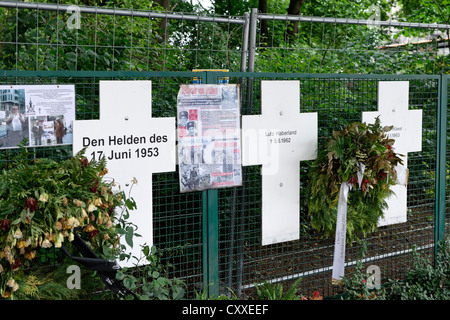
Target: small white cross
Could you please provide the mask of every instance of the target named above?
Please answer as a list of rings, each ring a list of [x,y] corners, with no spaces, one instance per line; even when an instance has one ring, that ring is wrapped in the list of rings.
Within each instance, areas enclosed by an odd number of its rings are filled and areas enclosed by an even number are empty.
[[[299,81],[261,81],[261,115],[242,116],[242,130],[243,166],[262,165],[262,244],[265,245],[299,239],[300,217],[299,211],[300,197],[300,161],[316,159],[317,153],[317,113],[299,113],[300,94],[299,89]]]
[[[362,113],[362,121],[368,123],[374,123],[377,116],[380,116],[381,126],[389,126],[393,125],[393,129],[386,134],[391,138],[396,140],[392,149],[397,153],[404,155],[402,159],[405,167],[407,168],[408,152],[422,151],[422,110],[408,110],[409,94],[409,81],[385,81],[378,84],[378,111]],[[402,184],[397,184],[390,189],[395,193],[387,199],[388,208],[384,212],[384,218],[379,221],[379,226],[391,225],[392,224],[407,222],[407,186]]]
[[[135,237],[131,252],[133,256],[140,257],[143,244],[153,246],[152,209],[152,173],[175,171],[175,118],[151,118],[152,94],[151,81],[100,81],[100,120],[79,120],[74,122],[73,150],[74,154],[86,147],[85,156],[89,159],[99,160],[102,156],[106,157],[108,173],[104,178],[112,178],[136,203],[138,209],[130,211],[130,221],[138,227],[137,233],[143,237]],[[128,191],[134,178],[139,182],[133,186],[130,196]],[[137,261],[130,261],[126,264],[130,266]]]

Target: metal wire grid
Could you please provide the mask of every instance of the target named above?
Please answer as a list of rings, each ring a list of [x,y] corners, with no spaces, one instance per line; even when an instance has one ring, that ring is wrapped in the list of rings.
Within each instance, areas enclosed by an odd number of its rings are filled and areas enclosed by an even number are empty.
[[[244,167],[244,186],[219,191],[219,270],[222,293],[229,293],[227,288],[238,294],[252,295],[256,284],[266,281],[289,283],[291,279],[302,277],[301,287],[302,293],[311,295],[313,290],[319,290],[325,297],[340,293],[340,289],[329,284],[334,242],[309,229],[303,200],[301,204],[300,215],[302,223],[300,227],[301,240],[262,247],[260,243],[261,215],[261,176],[259,167]],[[384,227],[365,239],[368,249],[367,264],[376,264],[382,268],[383,280],[400,277],[410,262],[411,249],[414,245],[431,256],[433,251],[436,144],[437,81],[433,79],[419,78],[410,80],[410,107],[424,109],[423,151],[409,154],[410,181],[408,191],[408,223]],[[187,280],[190,292],[202,291],[202,249],[202,194],[198,192],[179,194],[177,172],[154,174],[153,184],[154,212],[154,244],[165,251],[164,261],[174,264],[173,275]],[[376,110],[378,78],[303,76],[299,75],[301,95],[300,112],[319,112],[320,138],[327,136],[347,123],[360,121],[361,112]],[[77,119],[98,119],[98,85],[99,77],[71,78],[5,77],[0,84],[75,83],[77,100]],[[153,117],[174,116],[176,112],[176,93],[181,83],[190,83],[192,78],[166,77],[154,77],[153,82]],[[258,114],[260,103],[259,81],[276,77],[254,79],[251,107],[248,100],[249,86],[242,86],[243,114]],[[37,155],[56,159],[71,157],[70,147],[34,148]],[[347,269],[347,275],[352,273],[352,265],[359,257],[360,244],[355,243],[348,250],[347,255],[350,265]],[[301,162],[300,187],[304,186],[308,162]],[[4,164],[14,154],[14,150],[1,150]],[[243,83],[242,79],[232,78],[231,82]]]
[[[107,70],[152,71],[168,70],[175,71],[183,71],[202,68],[228,69],[234,71],[239,71],[243,28],[243,17],[224,18],[216,16],[207,17],[193,14],[166,14],[159,12],[135,10],[108,9],[93,7],[80,7],[80,28],[70,27],[71,13],[66,12],[68,5],[35,4],[18,2],[0,5],[1,18],[0,25],[1,69],[18,70],[78,70],[103,71]]]
[[[131,10],[97,7],[78,7],[81,15],[79,28],[69,28],[73,16],[67,11],[68,5],[18,2],[0,3],[1,20],[0,57],[0,69],[33,70],[119,70],[144,71],[208,69],[228,69],[232,71],[245,71],[248,57],[248,71],[273,72],[368,73],[395,74],[432,74],[448,72],[448,56],[442,54],[444,39],[448,37],[450,25],[442,25],[381,21],[376,26],[364,20],[275,15],[261,15],[252,10],[255,28],[249,28],[248,16],[240,17],[207,16],[189,13],[164,13],[145,10]],[[419,39],[406,39],[406,43],[392,44],[393,38],[406,31],[421,35]],[[293,35],[290,31],[293,21],[298,23],[298,34]],[[268,35],[262,34],[262,23],[267,23]]]
[[[442,53],[443,44],[448,36],[448,26],[442,25],[440,29],[436,26],[405,23],[401,24],[385,22],[379,25],[370,24],[370,21],[345,19],[302,17],[290,20],[286,16],[276,15],[264,15],[258,14],[255,47],[256,54],[254,68],[250,71],[269,72],[337,73],[392,74],[431,74],[444,73],[448,71],[448,56]],[[411,36],[404,38],[404,43],[395,43],[397,37],[408,32],[421,35],[415,38]],[[298,34],[292,34],[292,21],[296,21],[298,25]],[[267,24],[268,35],[264,33],[263,23]]]
[[[153,213],[154,245],[163,253],[162,263],[174,266],[168,269],[169,275],[184,279],[188,285],[189,293],[202,290],[202,209],[202,192],[194,192],[183,194],[179,194],[179,182],[178,171],[166,173],[153,174]],[[0,85],[6,84],[10,85],[66,83],[75,85],[76,95],[76,120],[99,119],[98,85],[100,80],[108,80],[112,78],[90,77],[69,77],[53,78],[31,77],[5,77],[0,79]],[[192,83],[192,77],[168,77],[146,78],[136,78],[132,80],[152,80],[152,109],[153,117],[176,116],[176,98],[180,83]],[[72,156],[72,146],[61,146],[59,147],[38,147],[32,149],[36,158],[44,157],[58,160],[62,160]],[[0,164],[3,169],[18,151],[17,149],[0,150]],[[46,261],[52,258],[56,254],[52,252],[42,252],[42,259]],[[121,78],[113,78],[115,80],[121,80]]]
[[[292,280],[299,278],[303,279],[300,283],[300,292],[305,295],[311,295],[316,289],[325,296],[333,296],[342,292],[342,288],[331,285],[331,267],[333,259],[334,239],[324,239],[322,235],[311,230],[308,224],[307,210],[302,197],[307,180],[306,175],[309,161],[301,162],[300,189],[301,200],[300,209],[300,240],[266,246],[261,246],[261,178],[259,166],[244,167],[244,179],[243,186],[230,190],[219,190],[220,203],[219,210],[220,228],[219,247],[221,292],[230,294],[229,289],[235,294],[254,296],[255,286],[264,282],[282,282],[286,289]],[[433,174],[436,161],[436,119],[438,83],[437,79],[411,79],[410,84],[410,107],[423,109],[424,117],[423,121],[424,135],[422,152],[409,153],[408,166],[410,173],[410,180],[408,188],[408,223],[383,227],[363,239],[368,250],[365,256],[361,256],[362,243],[357,243],[347,246],[346,260],[349,265],[346,269],[346,276],[352,275],[357,259],[363,259],[365,268],[373,263],[381,268],[382,282],[391,279],[400,279],[411,263],[412,248],[416,245],[420,253],[433,257],[434,241],[435,187]],[[319,112],[319,137],[323,138],[347,124],[361,120],[361,112],[377,110],[377,82],[384,79],[347,77],[333,78],[314,76],[303,78],[299,76],[294,79],[300,80],[300,112]],[[259,107],[259,81],[264,79],[257,78],[254,85],[253,104]]]

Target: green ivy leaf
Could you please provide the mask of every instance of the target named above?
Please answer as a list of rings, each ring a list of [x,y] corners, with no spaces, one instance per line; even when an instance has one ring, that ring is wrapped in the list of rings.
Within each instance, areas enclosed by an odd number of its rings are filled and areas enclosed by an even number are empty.
[[[131,226],[127,226],[126,228],[125,239],[127,244],[131,247],[133,247],[133,240],[134,230]]]

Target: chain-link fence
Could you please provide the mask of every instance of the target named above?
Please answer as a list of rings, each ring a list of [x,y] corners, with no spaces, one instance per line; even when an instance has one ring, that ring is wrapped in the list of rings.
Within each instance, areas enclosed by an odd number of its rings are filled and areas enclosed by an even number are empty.
[[[255,11],[242,17],[224,17],[118,9],[77,7],[71,12],[68,6],[17,2],[0,4],[0,69],[5,70],[0,76],[0,84],[37,84],[72,83],[76,89],[76,119],[99,119],[98,84],[99,80],[144,79],[153,81],[153,117],[174,117],[176,113],[176,97],[180,84],[191,83],[194,76],[201,75],[205,84],[207,73],[191,73],[192,69],[227,69],[231,72],[213,74],[229,77],[229,83],[241,83],[242,115],[260,114],[260,80],[300,80],[300,112],[319,112],[319,142],[346,124],[361,120],[361,112],[377,110],[377,82],[405,80],[410,82],[409,108],[423,110],[422,152],[409,153],[408,222],[384,227],[366,236],[363,243],[353,243],[347,250],[347,276],[352,274],[361,249],[367,247],[364,264],[380,266],[382,280],[401,278],[411,263],[411,251],[415,247],[429,257],[433,257],[436,239],[441,238],[442,205],[446,208],[446,197],[442,204],[440,177],[449,178],[442,152],[446,153],[447,135],[440,135],[446,128],[446,114],[440,106],[448,103],[449,77],[433,75],[448,72],[448,59],[443,46],[449,26],[384,22],[376,26],[362,20],[260,15]],[[210,209],[205,201],[208,191],[179,194],[178,172],[153,174],[153,211],[154,245],[166,252],[164,260],[175,265],[173,275],[186,281],[190,296],[211,285],[214,293],[230,294],[229,289],[239,296],[254,296],[256,285],[265,281],[289,284],[293,279],[302,278],[300,290],[306,296],[317,290],[326,297],[341,293],[342,288],[331,285],[334,239],[327,239],[310,228],[304,198],[309,162],[300,163],[300,240],[266,246],[261,245],[261,181],[260,166],[244,167],[244,186],[216,191],[217,222],[206,219]],[[63,159],[72,156],[71,146],[35,148],[36,156]],[[401,35],[412,28],[422,38],[394,44],[394,33]],[[6,165],[16,150],[1,150],[2,165]],[[209,238],[205,223],[217,223],[214,237]],[[81,17],[79,29],[75,22],[78,12]],[[265,27],[270,32],[262,32],[262,21],[266,21]],[[297,21],[294,33],[292,21]],[[207,253],[213,247],[214,254]]]

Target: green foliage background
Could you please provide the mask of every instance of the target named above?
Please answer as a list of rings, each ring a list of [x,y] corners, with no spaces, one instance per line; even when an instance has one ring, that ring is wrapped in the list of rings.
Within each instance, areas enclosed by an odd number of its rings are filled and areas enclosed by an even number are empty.
[[[242,25],[216,23],[212,24],[196,21],[155,19],[82,13],[80,29],[68,29],[68,20],[71,16],[70,12],[27,9],[0,8],[0,69],[9,70],[146,70],[157,71],[162,70],[181,71],[199,68],[223,68],[239,72]],[[438,44],[450,31],[446,30],[430,42],[388,48],[383,46],[394,42],[400,36],[425,37],[435,30],[412,28],[399,28],[395,30],[385,27],[370,27],[363,25],[348,25],[302,22],[297,26],[290,22],[270,20],[266,24],[269,32],[267,36],[258,34],[257,44],[256,71],[342,73],[400,73],[404,74],[423,73],[448,73],[449,67],[445,56],[437,54]],[[410,22],[437,23],[448,23],[448,0],[431,1],[385,0],[332,1],[318,0],[302,1],[300,15],[307,16],[358,19],[373,19],[374,11],[378,13],[377,19],[386,20],[393,18]],[[59,4],[68,5],[72,4],[142,11],[185,13],[193,15],[242,16],[258,6],[262,0],[240,1],[236,0],[212,1],[213,6],[206,8],[189,0],[170,0],[168,9],[159,5],[164,1],[134,1],[130,0],[112,1],[95,1],[87,0],[80,3],[72,1],[58,1]],[[285,15],[291,0],[267,0],[268,13]],[[43,1],[43,3],[57,3],[54,1]],[[394,12],[393,7],[401,8]]]

